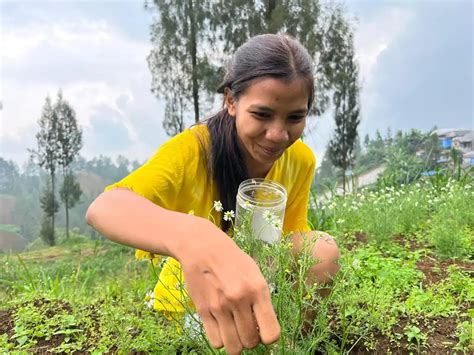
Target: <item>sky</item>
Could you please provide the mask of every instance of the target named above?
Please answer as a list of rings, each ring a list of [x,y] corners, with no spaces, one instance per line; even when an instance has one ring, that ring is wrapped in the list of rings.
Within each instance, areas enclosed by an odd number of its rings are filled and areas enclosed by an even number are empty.
[[[89,159],[102,154],[115,158],[120,155],[141,161],[148,159],[162,143],[169,139],[162,127],[165,104],[150,93],[151,77],[146,58],[151,48],[149,33],[154,14],[144,10],[142,0],[49,0],[25,1],[0,0],[0,157],[14,160],[20,167],[28,158],[27,148],[36,148],[35,135],[39,128],[38,122],[47,95],[55,99],[59,89],[74,109],[83,131],[84,146],[80,154]],[[355,19],[355,50],[360,69],[361,95],[361,122],[359,131],[362,138],[367,134],[373,137],[377,128],[384,135],[389,126],[392,132],[414,128],[426,131],[433,127],[474,129],[473,102],[473,2],[452,0],[436,1],[381,0],[363,1],[345,1],[348,14]],[[309,117],[306,141],[320,160],[335,127],[333,118],[330,111],[321,117]]]

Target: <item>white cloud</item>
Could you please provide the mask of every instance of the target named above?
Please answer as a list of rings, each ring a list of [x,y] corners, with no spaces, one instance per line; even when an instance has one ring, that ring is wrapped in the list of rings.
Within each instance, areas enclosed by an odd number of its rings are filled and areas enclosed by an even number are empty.
[[[381,56],[397,39],[404,31],[408,30],[410,24],[414,17],[414,13],[405,8],[392,8],[384,11],[375,17],[365,22],[360,23],[355,34],[355,43],[356,56],[360,66],[360,76],[363,82],[370,84],[378,62]]]
[[[380,62],[384,55],[397,48],[397,40],[407,31],[409,31],[415,17],[414,11],[406,7],[392,7],[377,13],[371,19],[362,19],[356,30],[355,37],[355,47],[356,57],[359,63],[360,69],[360,79],[362,87],[361,96],[361,134],[366,133],[366,129],[373,125],[372,120],[377,119],[379,126],[388,126],[389,122],[383,123],[381,117],[375,117],[371,113],[380,102],[382,93],[376,85],[379,79],[376,75],[384,70],[380,68]]]
[[[2,29],[2,45],[0,50],[1,66],[1,84],[0,100],[3,104],[3,108],[0,112],[0,142],[2,146],[2,153],[12,158],[25,160],[27,156],[26,149],[34,146],[34,135],[37,130],[37,122],[47,95],[54,100],[61,87],[65,98],[75,110],[79,123],[85,128],[92,128],[94,117],[99,117],[104,110],[115,113],[101,118],[124,126],[127,130],[129,140],[134,147],[130,155],[125,147],[123,154],[129,156],[144,153],[150,154],[156,147],[147,147],[137,132],[138,125],[143,121],[160,120],[161,104],[149,92],[150,74],[145,61],[151,45],[145,40],[141,41],[133,40],[115,28],[104,20],[66,20],[47,23],[29,23],[23,26]],[[84,150],[92,155],[105,154],[115,155],[116,152],[94,152],[94,142],[88,141],[89,146]],[[158,132],[158,142],[166,140],[165,134]],[[21,152],[16,152],[23,142],[24,148]],[[143,161],[146,156],[133,156]],[[15,152],[8,147],[15,146]],[[106,139],[107,134],[100,136]]]
[[[376,72],[379,68],[379,62],[384,53],[392,48],[401,34],[408,30],[411,22],[414,17],[414,13],[405,8],[393,7],[380,11],[375,12],[373,17],[369,18],[359,18],[359,24],[355,31],[355,37],[354,42],[356,58],[359,64],[360,75],[360,80],[362,85],[361,98],[361,128],[370,126],[370,122],[367,121],[367,117],[370,117],[370,112],[379,100],[379,95],[384,95],[375,90],[374,86],[377,80]],[[318,164],[321,163],[328,143],[334,132],[335,125],[332,111],[325,113],[322,117],[316,118],[311,118],[308,123],[306,143],[311,147],[317,158]],[[364,134],[363,128],[360,132]]]
[[[28,27],[12,28],[6,28],[2,29],[2,49],[1,54],[6,65],[8,66],[9,62],[27,57],[31,51],[42,46],[50,45],[67,50],[71,50],[82,47],[86,44],[89,46],[99,46],[107,43],[113,36],[112,30],[104,20],[94,21],[81,20],[77,22],[71,22],[65,21],[53,23],[40,23],[32,24]]]

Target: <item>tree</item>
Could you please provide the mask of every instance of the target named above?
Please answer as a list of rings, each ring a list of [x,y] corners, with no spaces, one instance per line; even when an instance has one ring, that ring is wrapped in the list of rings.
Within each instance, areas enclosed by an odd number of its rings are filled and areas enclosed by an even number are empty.
[[[8,161],[0,157],[0,193],[11,193],[14,189],[19,176],[18,168],[12,160]]]
[[[195,122],[199,120],[202,101],[210,102],[219,83],[222,65],[236,49],[252,36],[264,33],[287,33],[295,37],[307,48],[315,63],[316,104],[312,108],[311,115],[320,115],[326,110],[330,103],[328,92],[333,86],[332,66],[341,58],[332,54],[339,52],[338,44],[332,41],[333,37],[327,36],[331,8],[324,9],[318,1],[296,0],[274,0],[262,2],[243,0],[198,1],[194,0],[183,1],[155,0],[145,2],[145,7],[154,10],[159,14],[159,18],[152,26],[151,32],[153,48],[148,58],[149,67],[152,74],[152,92],[158,97],[167,101],[164,123],[164,127],[169,136],[181,131],[185,128],[185,115],[190,106],[194,107]],[[343,29],[351,31],[347,25]],[[204,49],[197,52],[197,48]]]
[[[48,172],[50,179],[50,186],[43,197],[49,202],[42,205],[45,212],[49,217],[44,223],[50,223],[50,227],[44,229],[48,233],[52,233],[46,239],[50,245],[55,245],[54,226],[54,218],[56,210],[52,207],[57,203],[55,197],[55,182],[57,169],[61,159],[59,147],[58,124],[58,118],[56,110],[53,109],[50,98],[48,96],[42,110],[42,114],[38,122],[41,130],[36,134],[37,146],[37,150],[29,149],[29,151],[40,167],[44,168]],[[51,213],[46,212],[45,208],[48,208]]]
[[[41,207],[44,213],[42,225],[41,226],[40,235],[44,242],[51,246],[55,245],[54,217],[55,213],[57,213],[59,209],[59,205],[52,189],[52,185],[48,181],[47,186],[44,190],[40,200]]]
[[[286,33],[298,39],[311,55],[315,64],[314,68],[316,91],[316,103],[312,108],[311,115],[321,115],[328,108],[330,101],[328,93],[333,84],[332,67],[340,57],[332,55],[339,51],[338,46],[328,34],[329,20],[334,9],[322,6],[319,1],[295,0],[274,0],[257,2],[250,0],[221,0],[214,3],[210,22],[212,31],[218,34],[218,40],[223,42],[222,46],[226,58],[248,39],[253,36],[265,33]],[[349,27],[343,28],[349,32]]]
[[[366,152],[368,148],[369,147],[370,139],[368,134],[366,134],[364,140],[364,146]]]
[[[75,112],[68,102],[63,99],[62,91],[59,91],[57,101],[54,107],[58,120],[58,140],[59,166],[61,166],[63,174],[63,183],[60,194],[62,202],[64,203],[66,215],[66,238],[69,238],[69,209],[73,207],[79,200],[81,193],[79,184],[75,183],[74,177],[70,167],[72,163],[77,156],[82,146],[82,131],[78,126]]]
[[[353,165],[354,159],[354,148],[357,136],[357,130],[360,120],[358,69],[354,56],[354,48],[352,32],[347,29],[348,24],[344,20],[341,10],[337,10],[332,16],[329,34],[333,38],[332,41],[337,44],[337,48],[341,51],[333,56],[339,55],[340,57],[335,63],[333,72],[335,89],[333,93],[333,102],[335,107],[334,116],[336,124],[335,133],[328,146],[330,158],[334,165],[338,167],[342,170],[343,185],[343,190],[345,194],[346,176],[346,171]]]
[[[60,190],[60,194],[61,200],[67,208],[66,209],[66,237],[69,238],[69,219],[68,208],[73,208],[80,200],[81,194],[82,196],[82,191],[79,183],[75,179],[74,174],[65,174],[63,184]]]
[[[194,120],[198,123],[200,116],[200,93],[214,91],[218,84],[218,70],[206,53],[212,52],[214,34],[209,30],[210,6],[210,1],[184,0],[173,1],[167,0],[154,0],[152,5],[149,1],[145,1],[145,8],[158,13],[158,20],[151,26],[151,39],[153,47],[147,59],[152,76],[152,93],[167,101],[167,109],[165,114],[164,125],[167,134],[172,135],[184,129],[184,113],[192,106],[194,110]],[[208,49],[198,51],[198,47]]]

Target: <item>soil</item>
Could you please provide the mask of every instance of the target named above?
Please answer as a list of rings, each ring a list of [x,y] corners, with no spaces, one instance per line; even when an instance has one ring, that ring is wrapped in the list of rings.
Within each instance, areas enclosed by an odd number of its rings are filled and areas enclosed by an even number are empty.
[[[448,318],[440,317],[433,319],[410,319],[403,317],[400,321],[392,330],[393,334],[399,334],[401,338],[398,341],[392,340],[387,336],[382,334],[375,334],[376,348],[370,351],[362,344],[357,344],[351,353],[356,354],[365,354],[369,353],[382,354],[401,354],[418,353],[438,355],[445,354],[453,354],[453,347],[458,343],[458,339],[455,335],[457,325],[464,320],[453,317]],[[427,335],[425,341],[418,344],[413,338],[410,343],[405,333],[405,328],[410,325],[415,325],[420,329],[423,334]]]
[[[367,243],[367,237],[364,233],[360,232],[357,232],[353,235],[355,240],[351,241],[348,241],[346,246],[349,251],[350,251],[358,247],[359,246],[366,245]]]
[[[402,235],[395,235],[391,237],[395,242],[399,244],[400,246],[408,248],[411,251],[418,251],[423,249],[427,249],[429,248],[428,244],[412,238],[407,238],[406,236]]]
[[[471,273],[474,272],[474,264],[469,262],[464,262],[456,260],[450,260],[439,261],[429,256],[424,256],[421,260],[417,262],[417,268],[424,273],[425,279],[422,281],[424,286],[428,286],[436,283],[448,277],[448,267],[451,265],[457,265],[460,270]]]

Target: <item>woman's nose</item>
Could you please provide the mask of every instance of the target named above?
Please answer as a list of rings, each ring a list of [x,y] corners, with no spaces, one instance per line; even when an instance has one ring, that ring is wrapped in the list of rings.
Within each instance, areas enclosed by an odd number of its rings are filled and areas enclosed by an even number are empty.
[[[275,143],[284,143],[288,141],[289,139],[289,135],[288,131],[285,126],[285,125],[277,123],[270,125],[267,130],[266,135],[267,140],[268,140]]]

